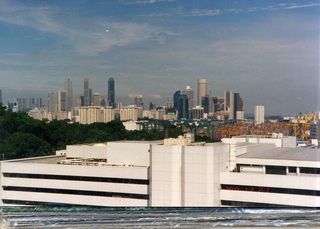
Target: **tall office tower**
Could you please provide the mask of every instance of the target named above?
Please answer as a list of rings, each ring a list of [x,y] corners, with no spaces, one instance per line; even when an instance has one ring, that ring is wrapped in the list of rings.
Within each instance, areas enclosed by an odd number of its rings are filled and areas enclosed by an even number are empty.
[[[84,103],[84,95],[81,95],[79,98],[80,102],[80,106],[85,106]]]
[[[176,91],[173,95],[173,100],[175,109],[179,108],[178,107],[179,96],[181,95],[181,91],[179,90],[180,91]]]
[[[53,91],[51,92],[49,92],[48,95],[48,112],[55,113],[56,111],[56,103],[55,92]]]
[[[35,108],[34,99],[35,98],[29,98],[29,100],[28,109],[32,109],[31,110]]]
[[[134,104],[138,107],[143,107],[143,103],[142,100],[143,96],[141,95],[136,95],[134,99]]]
[[[189,119],[189,114],[188,99],[187,95],[183,94],[179,96],[178,105],[178,119]]]
[[[202,101],[201,105],[204,109],[203,113],[204,112],[205,113],[209,113],[209,109],[210,101],[209,103],[210,99],[209,101],[209,95],[205,95],[207,96],[202,97]]]
[[[212,97],[213,110],[214,114],[215,112],[219,112],[224,111],[224,97]]]
[[[174,109],[174,103],[172,99],[168,98],[166,106],[166,110],[169,111],[174,111],[175,107]]]
[[[108,98],[109,106],[110,106],[114,108],[115,106],[115,82],[113,78],[109,78],[108,83]]]
[[[206,96],[207,92],[207,79],[198,79],[198,105],[201,106],[202,97]]]
[[[150,102],[149,106],[149,110],[157,109],[156,108],[156,106],[154,102]]]
[[[18,98],[16,99],[18,103],[18,110],[21,111],[26,111],[27,109],[27,99],[25,98]]]
[[[65,84],[66,95],[67,103],[67,111],[71,111],[73,107],[73,95],[72,82],[70,78],[67,78]]]
[[[0,103],[2,103],[2,90],[0,90]]]
[[[265,113],[265,111],[264,106],[260,105],[256,105],[255,107],[254,105],[254,122],[255,124],[259,124],[264,123]]]
[[[67,112],[67,94],[66,90],[59,90],[58,93],[58,112]]]
[[[36,99],[37,103],[36,101],[36,106],[37,108],[41,108],[43,106],[42,102],[42,98],[38,98]]]
[[[224,113],[228,114],[229,119],[235,119],[234,112],[234,95],[233,91],[225,91],[224,94],[224,100],[225,98],[224,107]]]
[[[243,101],[241,97],[240,98],[240,93],[234,93],[234,118],[237,119],[244,119],[240,117],[242,117],[243,110],[244,112]],[[237,111],[240,116],[238,118],[237,115]]]
[[[100,93],[94,93],[93,96],[93,105],[96,106],[100,106]]]
[[[84,79],[84,101],[83,106],[87,106],[92,104],[92,90],[93,89],[89,88],[89,79],[85,78],[87,79]]]
[[[189,110],[193,110],[192,109],[194,106],[194,92],[190,86],[186,86],[186,88],[182,90],[182,94],[183,94],[187,95],[188,99],[188,104]]]

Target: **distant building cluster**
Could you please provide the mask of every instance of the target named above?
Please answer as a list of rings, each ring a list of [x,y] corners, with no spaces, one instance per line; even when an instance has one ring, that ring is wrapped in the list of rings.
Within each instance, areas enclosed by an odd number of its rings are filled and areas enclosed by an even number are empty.
[[[186,86],[183,90],[178,90],[174,93],[172,98],[169,98],[166,105],[157,107],[155,103],[150,102],[148,111],[145,108],[142,95],[135,95],[133,104],[125,105],[115,102],[115,79],[109,78],[107,83],[108,89],[106,98],[101,98],[100,93],[94,93],[89,85],[89,79],[84,79],[83,94],[74,99],[71,79],[67,78],[65,82],[65,88],[62,90],[48,92],[47,107],[43,103],[42,98],[17,98],[16,101],[10,101],[7,106],[14,111],[28,111],[29,115],[37,119],[60,120],[68,119],[72,121],[87,124],[98,122],[108,122],[115,119],[119,119],[122,121],[135,121],[141,118],[145,118],[163,120],[199,120],[203,119],[234,120],[244,120],[244,104],[240,94],[232,91],[225,91],[223,97],[214,97],[208,92],[207,79],[198,79],[197,97],[195,97],[195,92],[190,86]],[[260,124],[264,122],[264,106],[260,105],[254,107],[254,120],[256,124]],[[0,90],[0,99],[2,99],[2,93]]]

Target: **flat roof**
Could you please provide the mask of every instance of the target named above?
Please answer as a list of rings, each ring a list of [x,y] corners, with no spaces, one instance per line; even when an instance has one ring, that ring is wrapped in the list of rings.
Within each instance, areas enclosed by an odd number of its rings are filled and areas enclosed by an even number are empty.
[[[306,148],[300,147],[296,148],[282,147],[284,148],[278,147],[280,148],[276,148],[263,152],[250,152],[237,156],[237,158],[242,158],[263,159],[284,160],[310,161],[319,161],[320,163],[320,149],[314,148]]]
[[[59,161],[64,160],[66,159],[66,155],[50,155],[52,156],[35,157],[27,158],[15,159],[3,161],[4,162],[14,162],[29,163],[33,163],[50,164],[57,164]]]

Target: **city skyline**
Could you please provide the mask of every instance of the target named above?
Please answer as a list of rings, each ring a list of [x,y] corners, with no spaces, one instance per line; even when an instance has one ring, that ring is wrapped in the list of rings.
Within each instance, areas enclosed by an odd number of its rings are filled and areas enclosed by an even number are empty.
[[[307,2],[301,1],[252,1],[248,2],[230,1],[217,2],[203,1],[160,0],[142,1],[134,0],[81,2],[75,1],[49,1],[39,2],[9,1],[3,0],[1,7],[0,27],[3,32],[1,47],[3,51],[0,57],[1,68],[0,75],[3,104],[21,97],[32,98],[40,97],[46,99],[48,92],[62,90],[65,78],[71,78],[74,98],[83,94],[83,80],[88,77],[93,93],[100,93],[102,99],[107,97],[107,79],[113,78],[116,82],[115,102],[131,103],[136,95],[142,95],[144,104],[155,103],[159,106],[165,105],[168,98],[172,98],[173,93],[186,87],[197,88],[197,79],[207,79],[208,91],[214,97],[221,97],[226,90],[240,93],[243,100],[245,113],[253,113],[253,107],[258,104],[266,106],[266,115],[297,115],[301,112],[319,112],[319,17],[320,1]]]

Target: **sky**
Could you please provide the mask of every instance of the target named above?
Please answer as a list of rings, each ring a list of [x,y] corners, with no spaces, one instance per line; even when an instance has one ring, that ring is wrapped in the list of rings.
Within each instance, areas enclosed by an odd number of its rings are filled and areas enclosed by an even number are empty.
[[[245,113],[252,114],[255,105],[264,105],[266,115],[297,115],[301,112],[320,112],[319,48],[320,16],[320,1],[238,0],[70,0],[36,0],[30,1],[0,0],[0,87],[4,104],[19,97],[33,98],[42,97],[46,102],[49,91],[64,90],[65,78],[72,78],[74,99],[83,93],[83,80],[89,78],[89,87],[95,92],[100,93],[102,98],[107,96],[108,82],[109,77],[114,78],[116,101],[126,104],[133,103],[135,95],[142,94],[146,109],[150,101],[159,106],[165,105],[174,92],[189,86],[197,93],[197,79],[208,79],[208,91],[213,96],[223,96],[224,92],[229,90],[240,93],[243,100]]]

